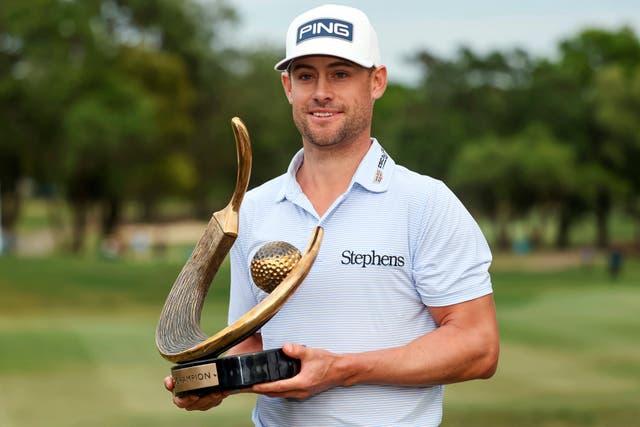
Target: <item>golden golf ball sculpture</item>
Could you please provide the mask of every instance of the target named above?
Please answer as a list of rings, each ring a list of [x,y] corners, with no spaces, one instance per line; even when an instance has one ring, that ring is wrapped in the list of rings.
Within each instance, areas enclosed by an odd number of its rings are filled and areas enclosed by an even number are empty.
[[[252,260],[251,265],[251,275],[256,286],[267,293],[271,293],[284,279],[298,262],[301,258],[301,254],[297,248],[287,242],[279,241],[273,241],[264,245],[257,251]]]

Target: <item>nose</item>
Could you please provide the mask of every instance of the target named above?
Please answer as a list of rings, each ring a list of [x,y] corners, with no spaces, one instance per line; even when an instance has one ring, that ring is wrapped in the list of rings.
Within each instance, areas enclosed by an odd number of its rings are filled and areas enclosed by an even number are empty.
[[[313,94],[313,100],[322,105],[332,100],[333,96],[333,91],[329,79],[325,76],[319,76],[316,81]]]

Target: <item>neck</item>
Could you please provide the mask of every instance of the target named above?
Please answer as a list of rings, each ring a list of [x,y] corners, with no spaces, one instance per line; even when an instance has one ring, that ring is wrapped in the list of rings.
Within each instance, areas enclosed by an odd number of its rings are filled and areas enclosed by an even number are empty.
[[[296,175],[299,185],[314,207],[318,215],[322,216],[336,199],[346,191],[360,163],[370,148],[371,142],[370,137],[366,136],[350,144],[342,144],[338,146],[326,147],[319,147],[303,141],[304,151],[304,161]]]

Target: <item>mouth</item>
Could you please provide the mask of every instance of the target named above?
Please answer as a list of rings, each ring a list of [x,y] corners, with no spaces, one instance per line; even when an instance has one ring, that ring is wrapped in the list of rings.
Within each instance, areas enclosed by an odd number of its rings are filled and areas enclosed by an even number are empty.
[[[323,119],[328,119],[338,115],[340,113],[336,111],[318,110],[313,110],[315,111],[310,111],[310,116],[311,114],[314,118]]]

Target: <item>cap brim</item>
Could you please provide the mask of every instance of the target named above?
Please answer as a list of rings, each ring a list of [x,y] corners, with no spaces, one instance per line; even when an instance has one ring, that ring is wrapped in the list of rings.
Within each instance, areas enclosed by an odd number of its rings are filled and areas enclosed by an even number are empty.
[[[288,67],[290,63],[294,58],[286,58],[276,63],[276,64],[274,68],[275,70],[280,71],[285,71]]]
[[[292,61],[298,58],[309,56],[330,56],[347,60],[365,68],[369,68],[376,65],[373,61],[369,60],[364,60],[344,57],[333,53],[309,53],[297,56],[290,58],[286,58],[278,62],[273,68],[277,71],[286,71]]]

